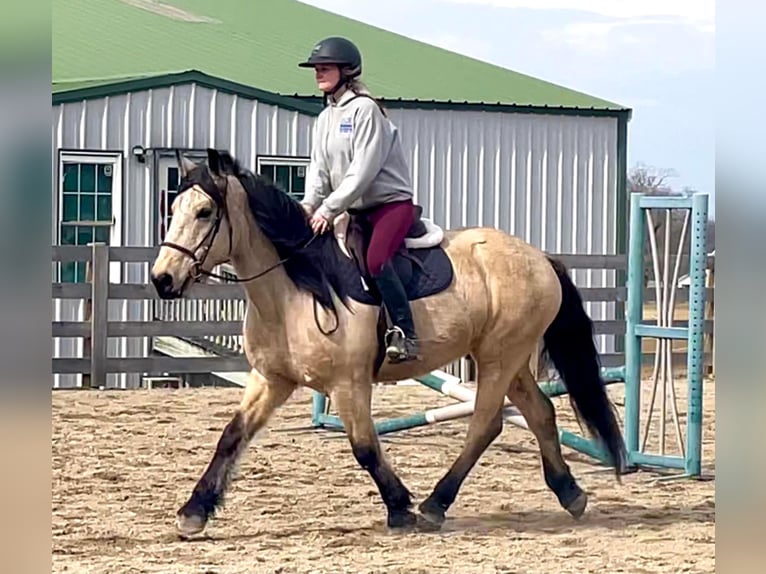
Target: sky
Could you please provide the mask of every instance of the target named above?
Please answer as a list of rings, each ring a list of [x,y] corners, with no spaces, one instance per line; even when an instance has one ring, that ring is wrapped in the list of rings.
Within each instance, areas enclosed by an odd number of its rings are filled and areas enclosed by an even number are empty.
[[[715,0],[389,0],[384,10],[381,0],[301,0],[310,4],[378,27],[627,106],[634,111],[628,127],[628,167],[641,163],[675,172],[667,183],[674,189],[690,188],[714,196],[715,174],[715,110],[714,106],[715,20]]]

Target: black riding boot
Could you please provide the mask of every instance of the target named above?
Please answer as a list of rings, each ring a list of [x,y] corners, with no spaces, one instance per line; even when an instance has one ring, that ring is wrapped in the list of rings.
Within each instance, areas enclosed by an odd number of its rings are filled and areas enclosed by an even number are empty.
[[[380,275],[374,278],[377,287],[380,292],[392,325],[387,331],[385,336],[386,354],[390,362],[395,363],[418,359],[419,348],[414,327],[414,323],[407,294],[401,281],[392,264],[388,262],[383,268]]]

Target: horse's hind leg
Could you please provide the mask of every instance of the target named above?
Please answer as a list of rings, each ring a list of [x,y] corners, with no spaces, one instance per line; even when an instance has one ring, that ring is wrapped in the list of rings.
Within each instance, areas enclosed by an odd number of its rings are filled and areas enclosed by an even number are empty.
[[[387,508],[387,523],[390,528],[399,528],[409,526],[415,523],[417,517],[410,511],[411,501],[411,494],[393,470],[381,449],[371,413],[372,386],[366,383],[357,385],[344,383],[337,386],[331,393],[332,400],[343,423],[352,448],[353,455],[361,467],[367,471],[377,486],[383,501]]]
[[[543,393],[531,373],[529,367],[525,364],[514,379],[506,396],[519,410],[526,420],[539,445],[545,482],[555,494],[563,508],[576,518],[582,516],[587,504],[587,496],[577,484],[563,458],[556,423],[555,410],[550,398]]]
[[[253,370],[250,374],[249,380],[240,404],[234,415],[221,434],[213,457],[204,473],[195,486],[189,499],[179,510],[177,516],[177,528],[181,534],[187,536],[201,532],[204,528],[209,517],[213,515],[221,502],[239,457],[253,437],[267,422],[274,411],[286,401],[295,389],[295,385],[287,381],[275,380],[268,380]]]
[[[503,425],[502,411],[504,399],[512,379],[524,360],[530,354],[528,350],[507,347],[501,351],[502,344],[486,344],[491,350],[474,353],[478,370],[477,391],[474,412],[470,421],[465,444],[459,455],[448,471],[437,484],[429,497],[419,505],[419,509],[426,520],[435,525],[442,525],[446,512],[454,501],[463,482],[470,471],[491,442],[501,433]]]

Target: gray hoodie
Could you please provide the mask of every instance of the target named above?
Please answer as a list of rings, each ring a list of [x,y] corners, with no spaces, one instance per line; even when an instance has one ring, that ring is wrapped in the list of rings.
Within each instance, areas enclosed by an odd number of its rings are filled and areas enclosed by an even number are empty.
[[[374,100],[369,97],[355,94],[348,89],[336,102],[331,103],[318,115],[313,132],[313,145],[310,164],[307,172],[305,194],[302,203],[309,206],[330,221],[335,217],[350,208],[364,209],[388,202],[412,199],[413,195],[409,168],[402,147],[398,129],[380,110]]]

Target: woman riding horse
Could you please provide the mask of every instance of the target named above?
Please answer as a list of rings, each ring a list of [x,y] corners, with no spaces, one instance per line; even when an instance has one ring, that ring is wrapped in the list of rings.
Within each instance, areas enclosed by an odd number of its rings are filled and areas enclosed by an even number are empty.
[[[386,334],[386,356],[394,363],[417,359],[419,350],[411,309],[405,289],[392,263],[392,257],[402,245],[414,219],[413,193],[409,170],[397,128],[388,118],[359,78],[362,71],[362,57],[357,47],[346,38],[330,37],[319,42],[305,62],[300,63],[299,67],[314,67],[317,86],[325,95],[326,108],[320,113],[314,128],[312,153],[306,181],[306,192],[302,203],[308,214],[315,233],[325,233],[335,218],[345,212],[366,221],[371,229],[365,261],[367,269],[380,293],[392,325]]]

